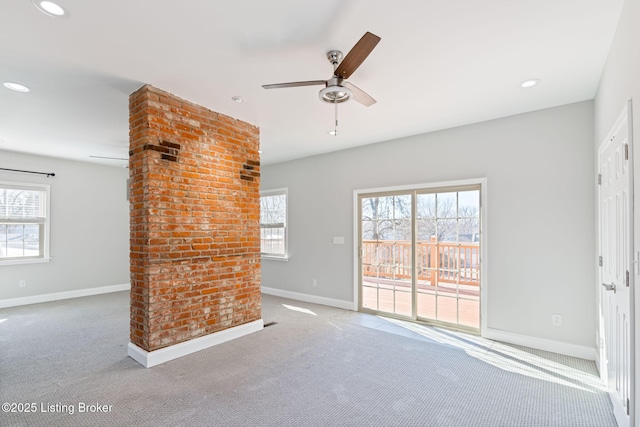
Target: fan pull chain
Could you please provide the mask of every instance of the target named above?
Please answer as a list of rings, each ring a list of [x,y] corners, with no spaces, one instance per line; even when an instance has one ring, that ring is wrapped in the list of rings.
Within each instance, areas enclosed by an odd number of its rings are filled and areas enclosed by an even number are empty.
[[[338,126],[338,102],[334,103],[335,111],[335,118],[334,131],[333,136],[337,136],[338,134],[337,128]]]

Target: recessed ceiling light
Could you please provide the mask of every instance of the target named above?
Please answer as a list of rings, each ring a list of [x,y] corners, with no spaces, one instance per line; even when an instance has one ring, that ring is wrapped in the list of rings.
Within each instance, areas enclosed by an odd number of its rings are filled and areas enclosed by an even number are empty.
[[[31,90],[27,87],[21,84],[13,82],[5,82],[4,81],[3,86],[9,89],[17,92],[21,92],[25,93],[30,91]]]
[[[523,81],[520,85],[521,88],[530,88],[535,86],[539,84],[542,81],[539,79],[528,79],[530,80]]]
[[[262,150],[258,150],[258,153],[261,154],[264,152]]]
[[[55,17],[67,17],[69,14],[67,10],[58,4],[52,1],[31,0],[35,7],[43,13]]]
[[[240,96],[234,96],[231,98],[234,102],[239,103],[243,103],[245,99]]]
[[[336,136],[338,135],[338,131],[336,130],[332,130],[327,133],[332,136]]]

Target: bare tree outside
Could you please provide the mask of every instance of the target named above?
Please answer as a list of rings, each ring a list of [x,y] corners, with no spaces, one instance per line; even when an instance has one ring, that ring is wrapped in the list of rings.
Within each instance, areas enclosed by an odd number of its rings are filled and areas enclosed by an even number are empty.
[[[417,199],[417,237],[419,241],[427,241],[435,236],[437,242],[469,242],[478,241],[479,227],[479,195],[477,190],[460,192],[418,194]]]
[[[389,196],[366,198],[362,199],[362,231],[364,240],[406,240],[410,239],[411,233],[411,197],[408,195],[400,196]]]
[[[469,242],[478,241],[479,227],[479,213],[478,190],[460,192],[418,194],[416,200],[417,215],[416,219],[418,240],[425,241],[435,236],[437,241],[446,241],[451,242],[460,241]],[[409,195],[362,198],[362,240],[411,240],[411,199]]]

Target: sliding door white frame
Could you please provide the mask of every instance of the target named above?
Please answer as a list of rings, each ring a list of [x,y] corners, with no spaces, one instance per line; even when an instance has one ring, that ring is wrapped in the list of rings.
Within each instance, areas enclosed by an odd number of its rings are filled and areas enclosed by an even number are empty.
[[[359,259],[361,250],[359,236],[360,221],[359,214],[359,197],[361,194],[382,193],[386,193],[402,191],[412,191],[436,188],[459,187],[478,185],[480,186],[480,229],[481,236],[480,241],[480,258],[481,292],[480,333],[484,336],[487,328],[488,298],[488,290],[490,285],[487,280],[487,272],[488,268],[486,242],[488,241],[487,224],[487,178],[472,179],[429,183],[423,184],[364,189],[354,190],[353,197],[353,215],[354,219],[353,234],[354,247],[353,260],[353,310],[358,312],[359,306],[359,272],[360,264]]]

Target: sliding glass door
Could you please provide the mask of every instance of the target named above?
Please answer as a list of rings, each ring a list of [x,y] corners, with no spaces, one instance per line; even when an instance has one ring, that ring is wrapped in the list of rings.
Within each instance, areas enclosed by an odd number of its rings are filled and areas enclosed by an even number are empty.
[[[417,214],[416,225],[417,242],[416,247],[418,256],[416,284],[417,306],[416,317],[475,328],[479,328],[480,288],[479,264],[480,234],[480,204],[478,188],[460,191],[421,192],[416,195]]]
[[[415,190],[404,192],[363,194],[359,196],[360,250],[359,264],[360,288],[360,310],[456,326],[463,328],[480,329],[480,186],[446,188]]]
[[[413,294],[411,285],[412,265],[411,237],[412,233],[412,196],[408,194],[362,197],[361,202],[362,292],[363,296],[362,307],[370,310],[407,316],[412,316]]]

